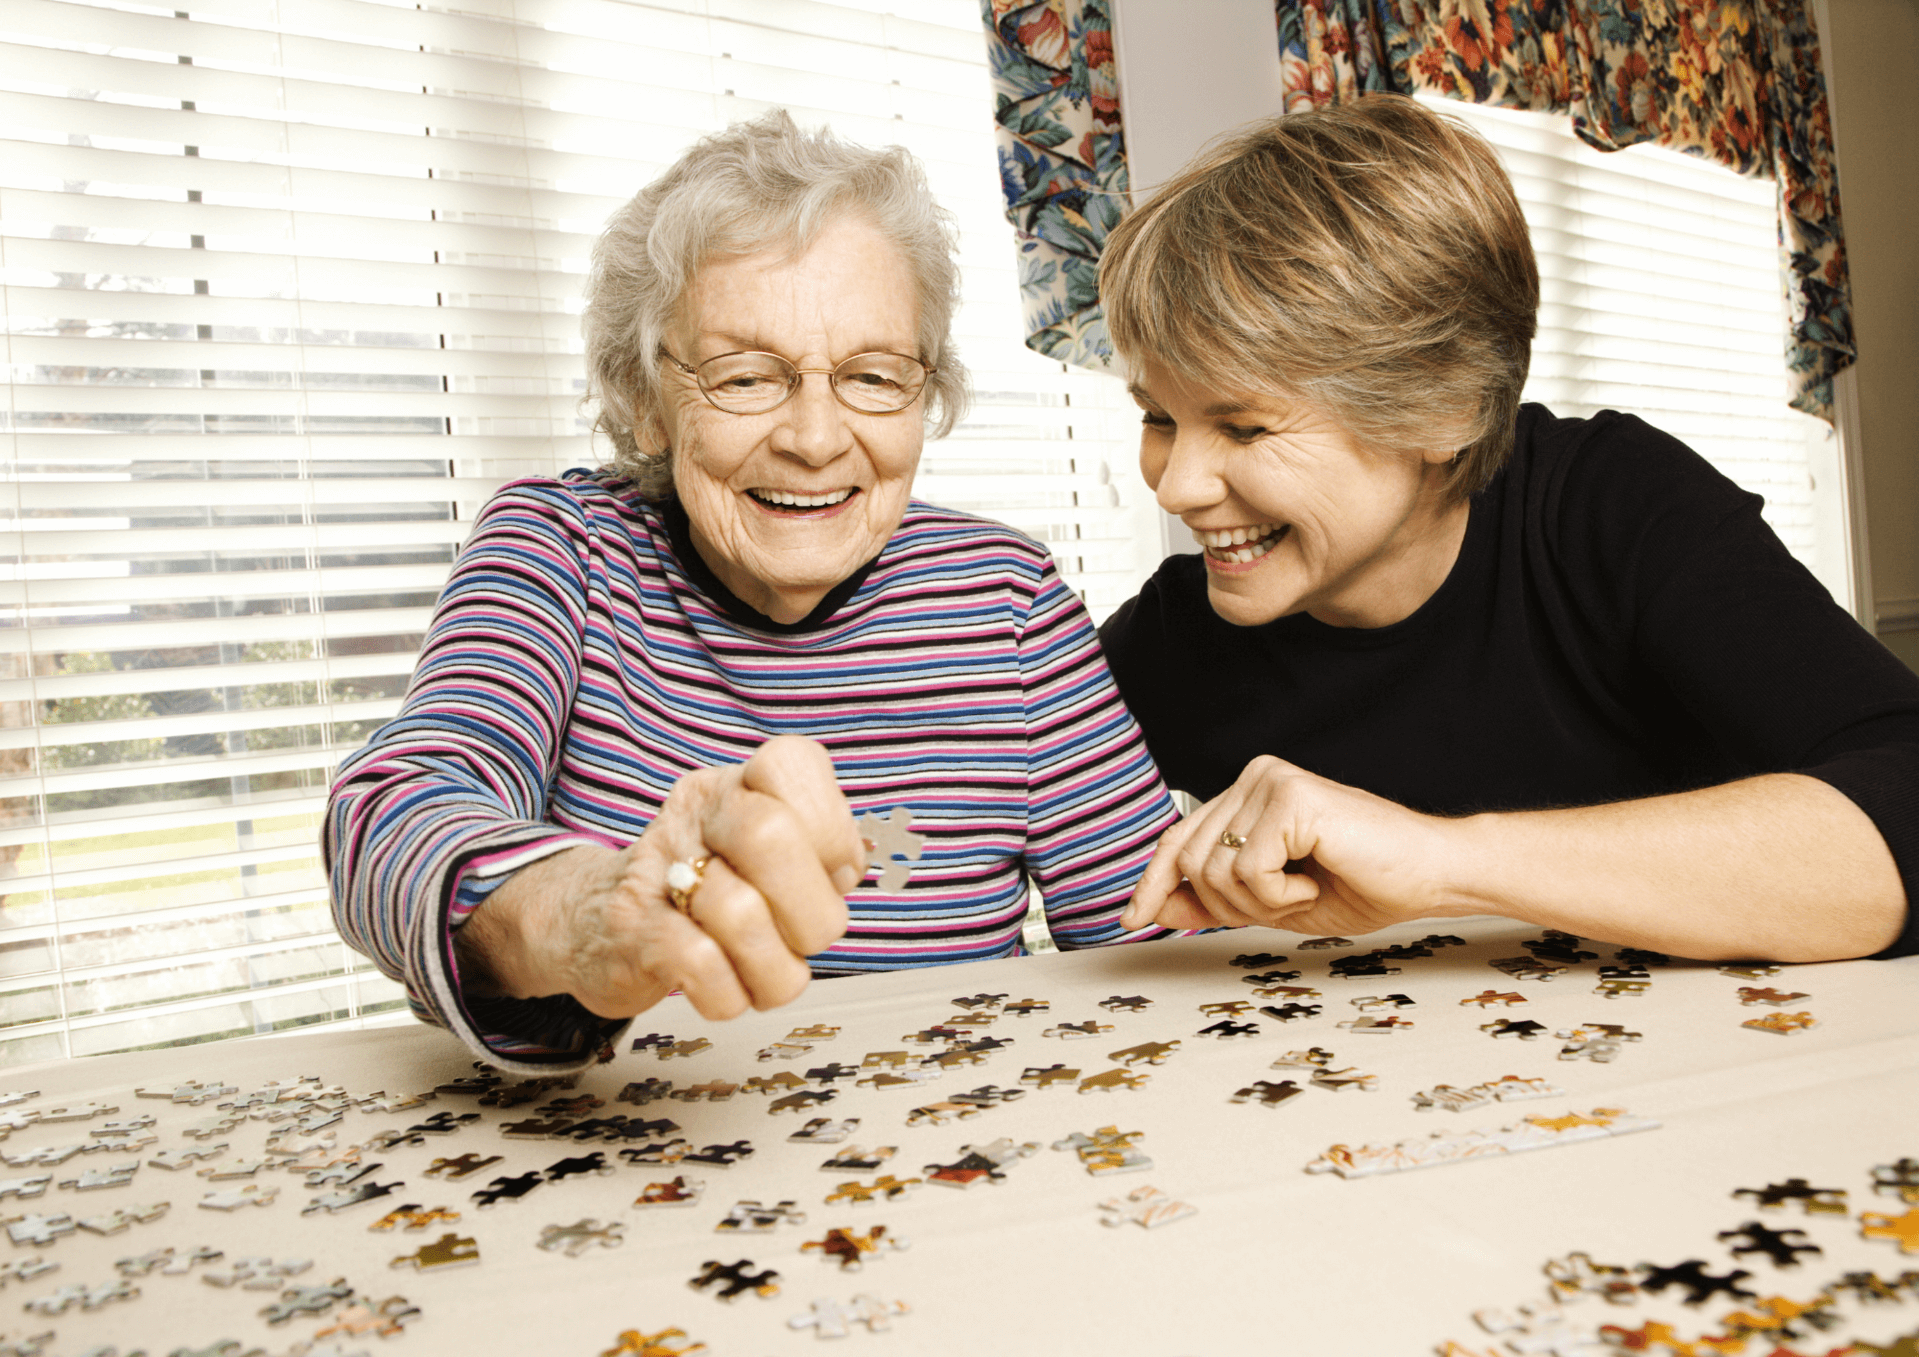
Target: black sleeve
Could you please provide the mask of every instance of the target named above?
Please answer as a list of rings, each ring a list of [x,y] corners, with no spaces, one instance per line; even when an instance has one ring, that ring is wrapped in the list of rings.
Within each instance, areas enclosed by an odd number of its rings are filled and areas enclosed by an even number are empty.
[[[1685,445],[1634,420],[1619,419],[1631,437],[1607,439],[1605,449],[1588,448],[1570,462],[1558,507],[1562,542],[1581,542],[1596,566],[1603,551],[1618,573],[1595,587],[1612,598],[1595,604],[1629,613],[1632,650],[1733,758],[1755,769],[1799,772],[1827,782],[1859,805],[1880,831],[1897,865],[1909,902],[1919,898],[1919,678],[1863,629],[1785,547],[1761,517],[1759,497],[1740,490]],[[1919,918],[1909,907],[1901,936],[1882,956],[1919,953]]]

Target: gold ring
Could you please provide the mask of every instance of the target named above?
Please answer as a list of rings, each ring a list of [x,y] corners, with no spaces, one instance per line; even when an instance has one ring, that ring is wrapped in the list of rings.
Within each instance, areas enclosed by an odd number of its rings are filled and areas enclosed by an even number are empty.
[[[675,860],[667,869],[665,882],[668,899],[673,908],[684,915],[690,916],[693,898],[701,883],[704,871],[711,860],[709,855],[690,860]]]
[[[1237,850],[1244,847],[1247,841],[1244,837],[1229,830],[1222,833],[1219,840],[1220,845],[1229,849]]]

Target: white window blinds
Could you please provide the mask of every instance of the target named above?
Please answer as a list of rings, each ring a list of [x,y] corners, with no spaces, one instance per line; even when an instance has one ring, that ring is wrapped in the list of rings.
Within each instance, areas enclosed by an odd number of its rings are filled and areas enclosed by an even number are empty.
[[[1587,416],[1605,408],[1634,413],[1686,442],[1744,488],[1764,495],[1766,519],[1790,549],[1843,598],[1848,596],[1829,522],[1821,529],[1812,466],[1830,436],[1825,425],[1788,407],[1783,351],[1785,329],[1774,183],[1744,178],[1713,162],[1651,146],[1600,153],[1576,139],[1565,116],[1486,108],[1440,97],[1422,97],[1432,108],[1465,119],[1495,145],[1513,180],[1530,226],[1541,275],[1542,307],[1526,396],[1565,416]]]
[[[503,479],[598,462],[579,412],[578,288],[588,247],[604,216],[698,136],[776,103],[861,141],[908,145],[962,224],[967,296],[957,336],[979,393],[971,421],[925,454],[918,494],[1001,518],[1045,540],[1101,613],[1124,596],[1135,576],[1127,514],[1110,480],[1116,382],[1042,361],[1019,345],[1018,300],[995,174],[982,34],[972,0],[887,5],[796,0],[461,0],[460,10],[359,0],[196,0],[190,10],[78,0],[11,0],[0,12],[0,264],[9,386],[0,439],[0,1062],[194,1041],[390,1015],[398,993],[333,935],[314,841],[331,768],[397,707],[439,585],[476,508]]]

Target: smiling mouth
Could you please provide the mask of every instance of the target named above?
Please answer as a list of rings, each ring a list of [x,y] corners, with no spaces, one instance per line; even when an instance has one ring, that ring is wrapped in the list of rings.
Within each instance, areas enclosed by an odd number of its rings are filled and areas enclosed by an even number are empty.
[[[1247,564],[1262,557],[1280,543],[1290,530],[1290,525],[1262,524],[1221,530],[1190,529],[1195,539],[1204,549],[1207,556],[1222,563]]]
[[[758,488],[746,492],[754,501],[772,510],[798,514],[836,506],[845,502],[858,492],[857,488],[848,488],[813,494]]]

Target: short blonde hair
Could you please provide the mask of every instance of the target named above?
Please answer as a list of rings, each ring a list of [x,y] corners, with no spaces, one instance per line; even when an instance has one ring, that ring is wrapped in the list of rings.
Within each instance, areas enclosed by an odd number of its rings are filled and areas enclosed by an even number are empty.
[[[1236,134],[1192,163],[1114,230],[1100,265],[1101,294],[1110,334],[1122,358],[1151,358],[1189,379],[1238,392],[1272,391],[1319,405],[1362,439],[1383,450],[1429,448],[1434,428],[1455,427],[1462,435],[1445,487],[1459,501],[1485,486],[1510,455],[1539,303],[1538,275],[1527,227],[1508,177],[1490,146],[1467,126],[1403,96],[1375,93],[1352,103],[1277,117]]]
[[[671,449],[641,447],[642,434],[656,422],[665,396],[658,352],[700,267],[714,257],[749,254],[782,246],[802,253],[826,226],[847,214],[863,216],[900,248],[916,281],[919,358],[934,369],[918,408],[932,438],[943,437],[964,414],[968,384],[949,331],[959,302],[958,237],[953,217],[934,200],[919,162],[904,147],[868,148],[843,140],[825,128],[804,132],[782,108],[701,139],[614,214],[593,250],[583,321],[590,400],[600,402],[595,427],[613,447],[613,464],[655,498],[672,488]]]

